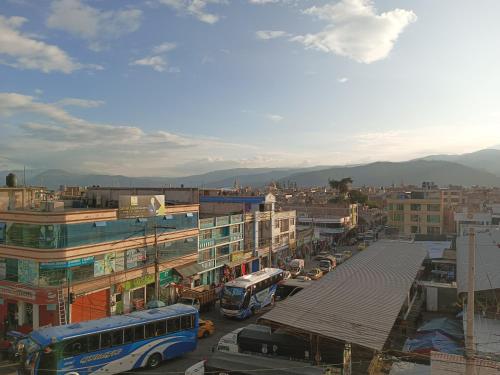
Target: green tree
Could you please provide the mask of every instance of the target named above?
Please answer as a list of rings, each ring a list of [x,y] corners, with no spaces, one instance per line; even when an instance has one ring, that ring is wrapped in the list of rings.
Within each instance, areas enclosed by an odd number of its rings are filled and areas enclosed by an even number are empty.
[[[336,179],[329,180],[330,187],[339,191],[339,195],[344,196],[342,197],[347,197],[347,193],[349,192],[350,186],[351,185],[353,181],[351,177],[345,177],[347,178],[343,178],[340,180],[334,180]]]
[[[368,196],[365,194],[358,190],[351,190],[349,193],[349,197],[350,203],[353,203],[366,204],[368,200]]]

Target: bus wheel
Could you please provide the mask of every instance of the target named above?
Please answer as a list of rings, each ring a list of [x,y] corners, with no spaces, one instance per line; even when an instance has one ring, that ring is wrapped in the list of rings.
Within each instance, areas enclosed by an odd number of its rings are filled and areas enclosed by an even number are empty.
[[[148,360],[147,362],[147,366],[149,369],[153,369],[158,368],[162,360],[162,356],[158,353],[154,353],[156,354],[151,355]]]

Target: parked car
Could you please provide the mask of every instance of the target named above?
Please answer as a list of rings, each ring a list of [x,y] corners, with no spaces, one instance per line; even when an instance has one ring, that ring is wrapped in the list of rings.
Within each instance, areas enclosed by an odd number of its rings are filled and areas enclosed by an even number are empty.
[[[314,268],[307,272],[307,276],[313,280],[317,280],[321,278],[323,276],[323,272],[321,269],[317,268]]]
[[[304,259],[294,259],[289,263],[290,269],[291,277],[294,278],[302,273],[304,269],[304,265],[305,263]]]
[[[337,265],[343,263],[345,260],[345,255],[342,253],[337,253],[335,254],[334,255],[334,256],[336,260]]]
[[[211,335],[215,332],[215,327],[214,323],[210,320],[205,320],[199,319],[198,338],[205,338]]]
[[[343,251],[343,253],[346,259],[350,258],[351,256],[352,258],[352,251],[348,250],[344,250],[346,251]]]
[[[330,272],[333,268],[331,263],[329,260],[323,259],[324,260],[320,260],[319,265],[319,269],[324,273]]]
[[[316,260],[320,260],[324,257],[330,255],[330,253],[326,251],[322,251],[316,255],[314,259]]]

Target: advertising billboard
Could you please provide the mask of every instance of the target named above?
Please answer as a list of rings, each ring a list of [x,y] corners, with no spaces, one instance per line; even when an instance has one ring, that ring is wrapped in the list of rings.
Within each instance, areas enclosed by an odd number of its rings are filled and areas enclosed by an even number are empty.
[[[156,216],[165,215],[165,195],[140,195],[136,196],[132,195],[123,195],[119,197],[119,206],[118,213],[120,218],[142,218]]]

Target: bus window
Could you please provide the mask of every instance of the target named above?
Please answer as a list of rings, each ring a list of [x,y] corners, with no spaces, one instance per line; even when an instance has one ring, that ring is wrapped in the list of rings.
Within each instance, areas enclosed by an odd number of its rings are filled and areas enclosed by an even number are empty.
[[[133,342],[133,328],[128,328],[124,329],[124,343],[129,343]]]
[[[181,330],[183,330],[192,329],[194,324],[193,323],[192,315],[181,316]]]
[[[150,338],[155,336],[155,324],[153,323],[149,323],[145,325],[145,336],[146,338]]]
[[[112,332],[112,345],[115,346],[123,345],[123,330],[117,330]]]
[[[134,341],[139,341],[144,339],[144,326],[142,325],[138,325],[140,326],[136,326],[134,330]]]
[[[161,336],[166,334],[166,320],[162,321],[155,322],[155,332],[156,336]]]
[[[168,333],[175,332],[179,331],[180,327],[180,320],[177,316],[177,318],[171,318],[167,320],[167,331]]]
[[[109,332],[103,332],[105,333],[101,333],[100,348],[109,348],[111,345],[111,333]]]
[[[94,334],[96,335],[90,335],[88,338],[88,350],[89,352],[96,351],[100,349],[100,335],[98,334]]]
[[[83,353],[87,352],[87,338],[85,337],[82,337],[72,340],[65,344],[63,351],[63,356],[66,358]]]

